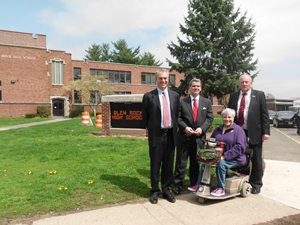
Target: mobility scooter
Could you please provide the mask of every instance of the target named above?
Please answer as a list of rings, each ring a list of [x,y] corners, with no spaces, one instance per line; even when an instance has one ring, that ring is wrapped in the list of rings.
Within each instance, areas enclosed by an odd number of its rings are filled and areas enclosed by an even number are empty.
[[[230,168],[231,172],[227,171],[226,175],[225,186],[225,195],[221,196],[214,196],[210,194],[212,190],[217,187],[217,177],[215,174],[211,181],[211,167],[217,167],[220,159],[223,153],[223,148],[226,143],[222,142],[217,142],[213,137],[208,141],[206,141],[206,149],[214,149],[215,151],[198,150],[198,163],[205,165],[205,168],[201,182],[202,184],[195,193],[199,198],[199,203],[204,203],[208,199],[217,200],[226,199],[237,196],[248,197],[251,190],[251,186],[249,182],[249,175],[239,173],[249,168],[251,158],[253,154],[253,149],[246,149],[245,155],[247,159],[245,164],[238,164]],[[215,156],[213,155],[218,154]]]

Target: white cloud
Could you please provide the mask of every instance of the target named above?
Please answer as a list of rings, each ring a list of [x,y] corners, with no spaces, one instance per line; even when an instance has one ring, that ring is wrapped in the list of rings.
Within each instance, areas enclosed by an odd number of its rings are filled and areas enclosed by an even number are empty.
[[[38,14],[41,22],[55,29],[63,30],[65,32],[74,35],[85,35],[96,31],[101,32],[107,32],[118,33],[127,32],[139,29],[151,28],[153,29],[162,26],[178,26],[178,21],[182,18],[187,6],[187,1],[179,0],[173,0],[170,5],[170,1],[152,0],[153,1],[130,0],[125,1],[113,0],[88,0],[84,1],[64,0],[62,1],[65,5],[66,11],[56,11],[53,9],[44,10]]]
[[[273,94],[275,98],[280,99],[290,99],[294,97],[300,97],[300,90],[299,86],[300,82],[300,77],[299,75],[297,76],[288,76],[282,77],[268,78],[259,76],[254,80],[253,85],[254,89],[261,90],[265,92],[265,94],[269,93]]]
[[[49,8],[38,14],[39,22],[51,29],[47,35],[51,43],[73,54],[73,59],[82,59],[85,54],[84,50],[93,43],[101,44],[103,42],[115,41],[123,37],[133,47],[141,46],[141,51],[149,51],[165,64],[161,66],[168,66],[165,62],[166,58],[172,59],[166,45],[173,41],[177,43],[176,35],[180,36],[179,23],[184,24],[184,18],[187,14],[187,6],[188,0],[175,0],[171,1],[161,0],[146,1],[140,0],[129,0],[125,1],[115,0],[88,0],[84,1],[78,0],[60,0],[64,5],[56,10]],[[300,19],[300,0],[290,0],[286,1],[280,0],[234,0],[235,7],[241,6],[241,13],[247,12],[247,18],[252,17],[252,23],[256,23],[256,31],[254,59],[259,58],[258,68],[260,72],[254,83],[254,87],[280,98],[290,98],[296,96],[300,97],[297,85],[300,83],[296,75],[300,73],[300,68],[294,65],[300,64],[300,31],[297,26]],[[76,42],[72,47],[71,42]]]
[[[256,24],[256,32],[257,30],[255,45],[255,57],[259,59],[259,65],[264,65],[282,62],[287,59],[287,57],[295,56],[300,57],[300,32],[298,22],[300,19],[299,9],[300,10],[300,0],[290,0],[286,1],[282,0],[263,0],[265,1],[257,0],[236,0],[235,5],[240,7],[242,12],[248,11],[247,12],[248,17],[252,17],[252,22]]]

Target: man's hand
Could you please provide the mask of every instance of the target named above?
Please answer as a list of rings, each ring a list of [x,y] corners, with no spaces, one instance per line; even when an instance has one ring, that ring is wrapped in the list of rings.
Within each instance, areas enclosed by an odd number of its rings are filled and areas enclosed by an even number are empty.
[[[196,136],[200,136],[203,132],[204,131],[200,128],[197,128],[194,133]]]
[[[192,128],[190,127],[186,127],[185,130],[186,134],[190,136],[194,134],[194,132]]]
[[[269,139],[270,137],[270,135],[264,134],[262,137],[262,142],[264,142],[264,141]]]

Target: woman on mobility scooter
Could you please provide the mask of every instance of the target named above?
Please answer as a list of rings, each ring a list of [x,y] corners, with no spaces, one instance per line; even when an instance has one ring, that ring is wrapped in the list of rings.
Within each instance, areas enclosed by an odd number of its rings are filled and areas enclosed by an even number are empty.
[[[233,166],[237,164],[246,164],[246,157],[245,152],[247,145],[246,136],[244,130],[239,126],[234,123],[235,111],[232,109],[228,108],[223,110],[221,114],[222,115],[223,125],[216,128],[210,138],[215,138],[217,141],[227,143],[224,147],[224,151],[219,163],[216,169],[217,175],[217,187],[210,195],[217,196],[221,196],[225,195],[225,185],[226,171]],[[203,173],[205,166],[202,164],[198,179],[198,180],[196,185],[187,189],[193,192],[196,192],[201,184]]]

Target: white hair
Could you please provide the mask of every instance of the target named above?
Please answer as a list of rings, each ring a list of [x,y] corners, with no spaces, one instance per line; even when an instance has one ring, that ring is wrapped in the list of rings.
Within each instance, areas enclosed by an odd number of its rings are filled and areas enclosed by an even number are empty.
[[[235,116],[235,110],[234,110],[230,108],[227,108],[223,110],[221,114],[222,118],[223,116],[224,115],[232,115],[233,119]]]

